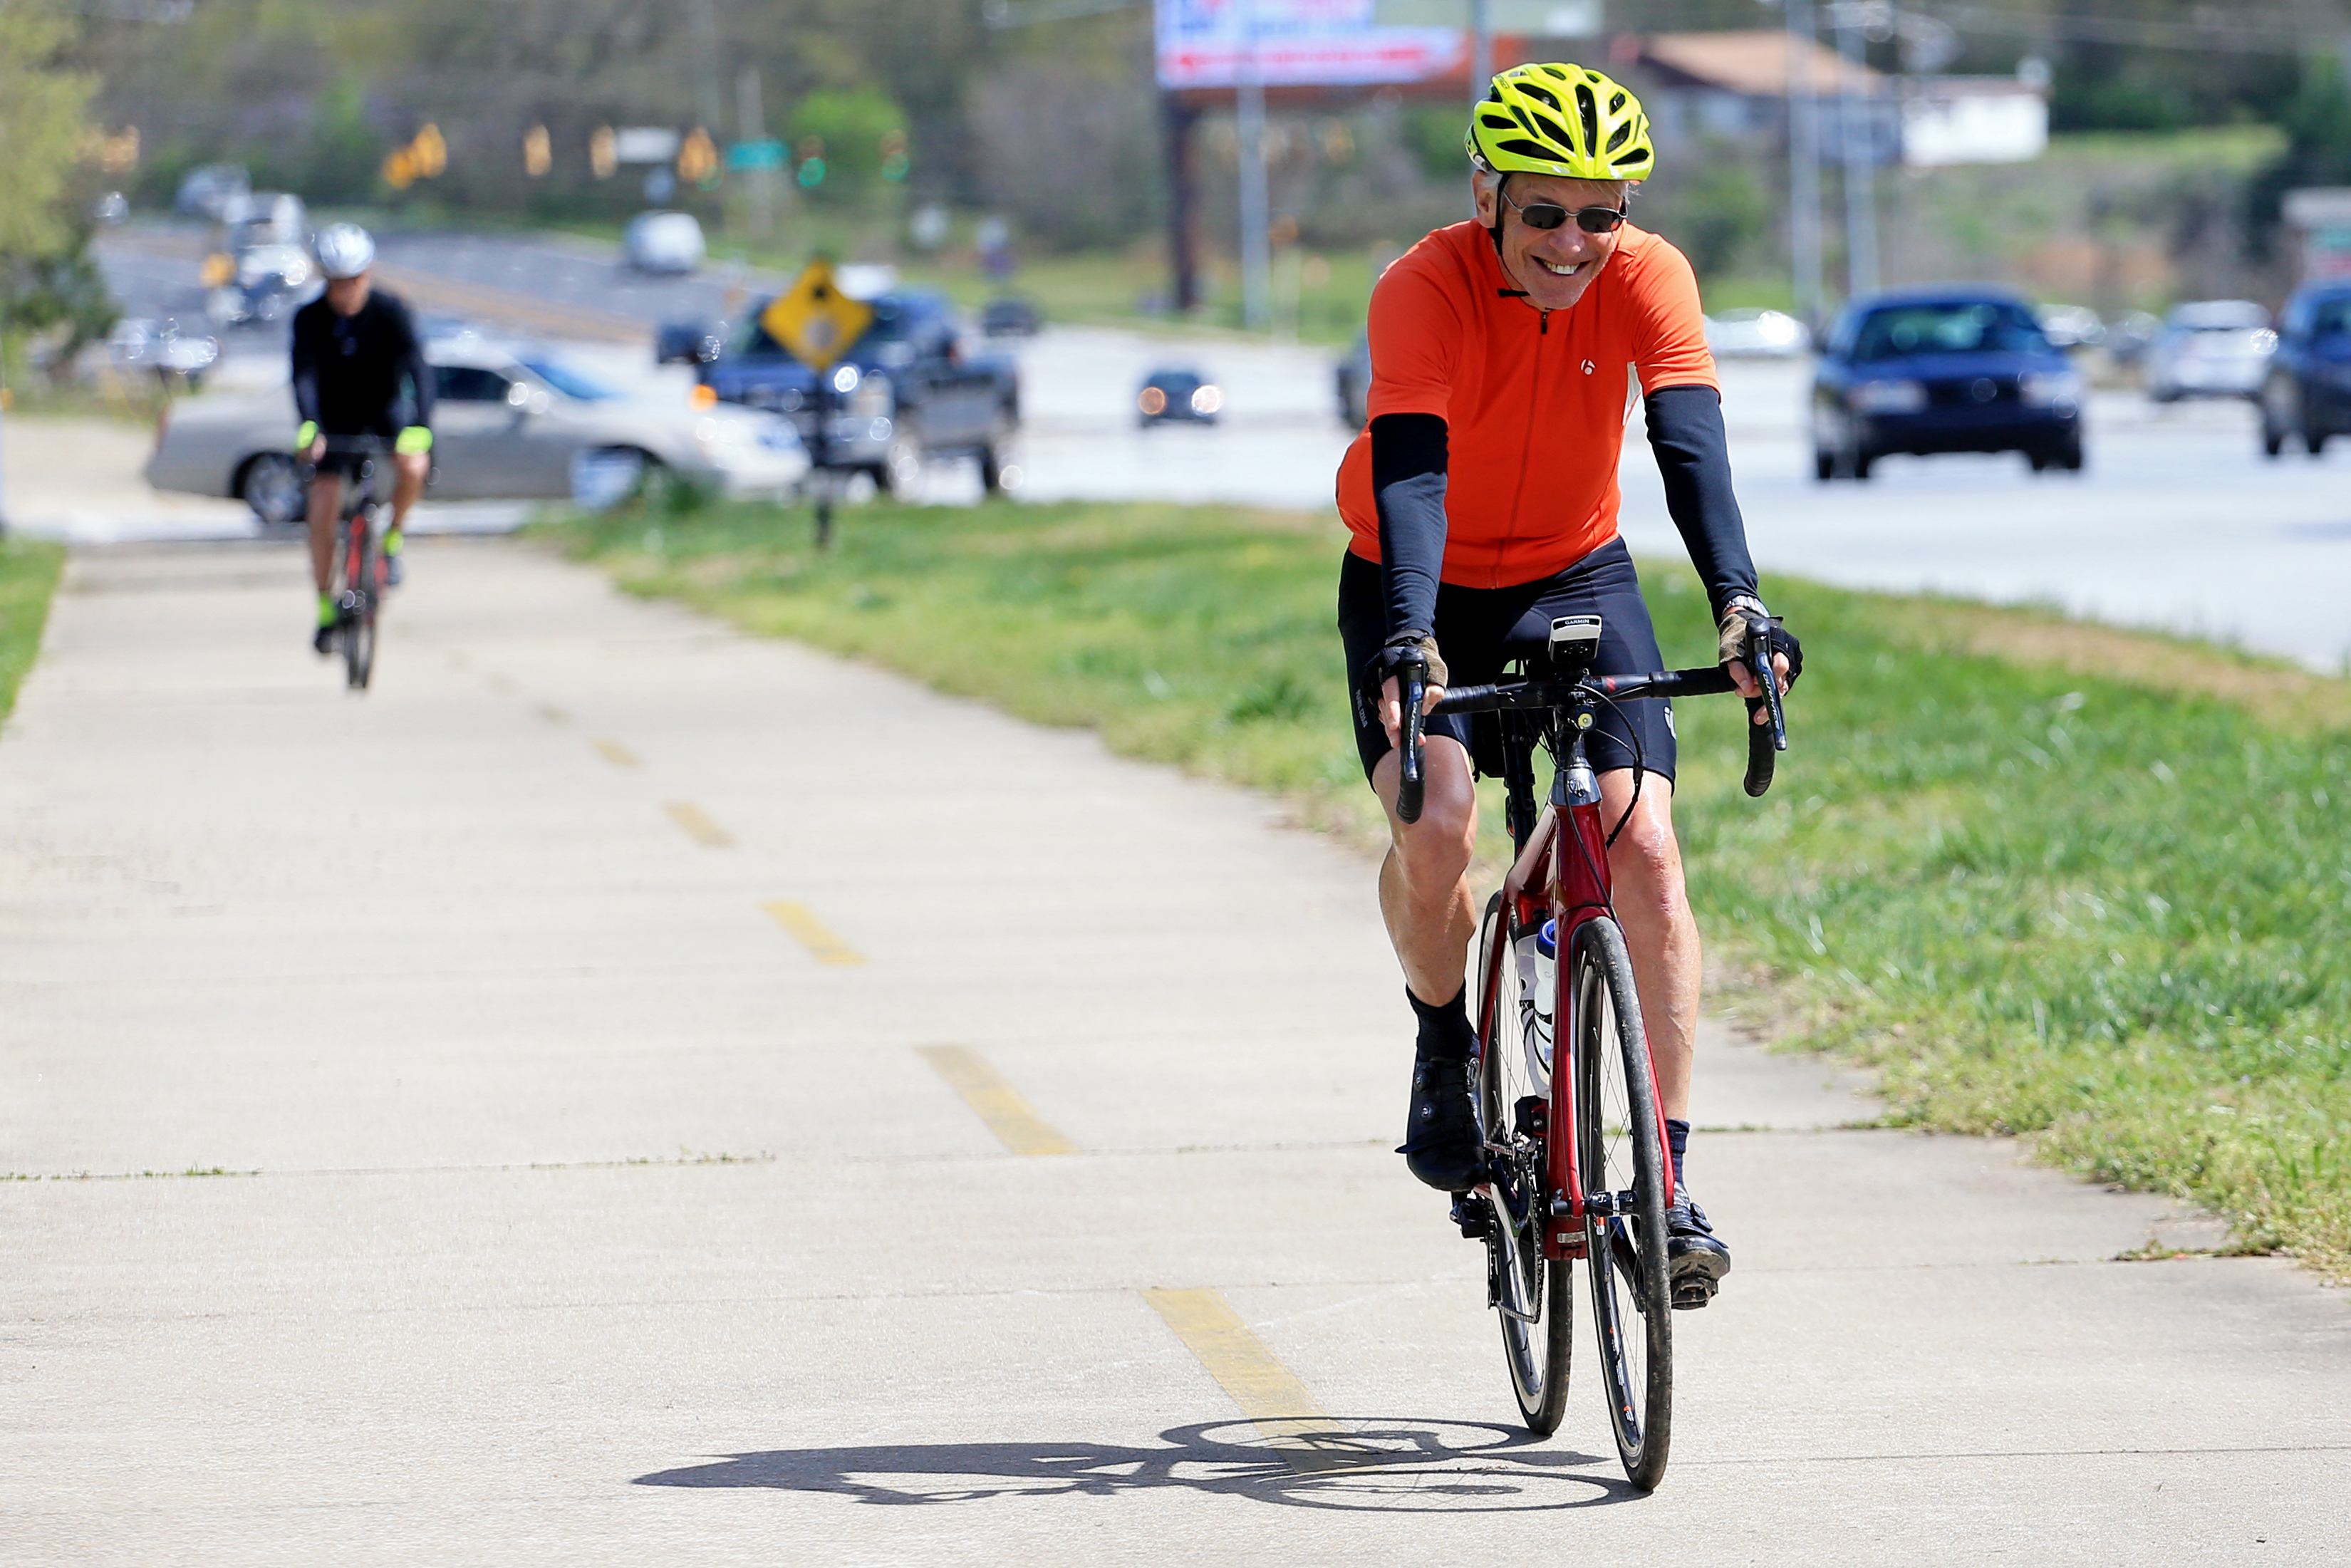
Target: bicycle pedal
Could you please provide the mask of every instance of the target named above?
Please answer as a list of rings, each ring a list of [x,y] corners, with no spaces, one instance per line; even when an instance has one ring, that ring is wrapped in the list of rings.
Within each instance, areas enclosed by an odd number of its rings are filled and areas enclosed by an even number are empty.
[[[1485,1240],[1491,1233],[1493,1221],[1492,1209],[1486,1200],[1472,1194],[1457,1195],[1448,1218],[1458,1227],[1463,1239]]]
[[[1711,1279],[1698,1277],[1677,1281],[1673,1288],[1672,1306],[1675,1311],[1700,1310],[1708,1304],[1719,1289],[1719,1282]]]

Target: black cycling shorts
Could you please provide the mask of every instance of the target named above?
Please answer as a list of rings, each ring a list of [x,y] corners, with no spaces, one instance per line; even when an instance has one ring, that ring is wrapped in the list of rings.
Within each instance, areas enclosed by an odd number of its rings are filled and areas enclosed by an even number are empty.
[[[390,412],[360,430],[320,431],[329,443],[358,436],[379,438],[386,444],[386,450],[379,455],[386,466],[379,469],[379,475],[390,474],[391,447],[404,427]],[[317,472],[355,476],[361,464],[370,459],[365,455],[330,452],[322,456],[316,465]]]
[[[1551,578],[1490,590],[1439,584],[1433,632],[1451,683],[1460,686],[1501,679],[1509,663],[1545,652],[1554,617],[1597,614],[1604,625],[1592,671],[1600,674],[1642,674],[1665,668],[1629,550],[1619,537]],[[1338,621],[1345,649],[1357,745],[1366,777],[1392,747],[1377,715],[1377,693],[1366,685],[1368,671],[1386,641],[1385,611],[1378,565],[1349,551],[1343,560],[1338,595]],[[1659,699],[1601,706],[1587,737],[1587,755],[1597,771],[1631,768],[1637,754],[1643,768],[1671,779],[1677,768],[1677,743],[1670,703]],[[1492,714],[1436,716],[1426,720],[1426,734],[1449,737],[1468,748],[1480,774],[1498,777],[1502,771],[1499,731]]]

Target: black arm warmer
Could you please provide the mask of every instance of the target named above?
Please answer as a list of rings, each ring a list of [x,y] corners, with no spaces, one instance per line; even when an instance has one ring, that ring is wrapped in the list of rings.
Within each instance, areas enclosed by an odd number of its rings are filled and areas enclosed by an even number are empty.
[[[429,428],[434,409],[436,385],[433,370],[425,358],[423,345],[412,315],[403,308],[400,314],[401,328],[405,339],[403,371],[410,383],[414,425]]]
[[[1662,388],[1644,400],[1647,432],[1659,466],[1669,513],[1703,581],[1711,606],[1718,615],[1731,596],[1757,592],[1757,578],[1745,538],[1743,522],[1733,491],[1719,393],[1707,386],[1685,385]]]
[[[1447,537],[1446,509],[1447,433],[1443,418],[1428,413],[1384,414],[1370,423],[1372,484],[1378,513],[1383,594],[1386,608],[1386,630],[1390,638],[1408,631],[1426,634],[1433,631],[1438,583]]]
[[[305,323],[298,319],[291,335],[291,383],[298,413],[301,422],[316,423],[321,420],[317,350],[310,334],[304,330]]]

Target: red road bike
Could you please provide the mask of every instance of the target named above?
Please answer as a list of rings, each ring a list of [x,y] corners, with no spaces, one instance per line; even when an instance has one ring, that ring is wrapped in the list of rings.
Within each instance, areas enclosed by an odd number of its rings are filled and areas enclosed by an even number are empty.
[[[1489,1305],[1499,1312],[1512,1387],[1530,1429],[1547,1436],[1561,1423],[1570,1378],[1573,1263],[1583,1260],[1611,1426],[1627,1479],[1646,1491],[1663,1479],[1671,1436],[1673,1307],[1703,1305],[1710,1286],[1687,1286],[1678,1301],[1667,1270],[1668,1144],[1625,940],[1612,910],[1608,848],[1626,819],[1606,824],[1584,739],[1603,705],[1733,691],[1723,667],[1601,678],[1588,673],[1602,627],[1598,616],[1559,619],[1526,678],[1448,690],[1437,713],[1491,713],[1501,732],[1508,824],[1517,859],[1485,909],[1475,959],[1478,1044],[1472,1076],[1489,1179],[1456,1201],[1455,1221],[1488,1249]],[[1416,821],[1424,787],[1421,708],[1426,666],[1398,670],[1406,731],[1398,815]],[[1763,681],[1768,722],[1751,727],[1746,791],[1755,797],[1768,789],[1786,735],[1779,692]],[[1535,811],[1533,757],[1541,747],[1555,763],[1547,808]],[[1749,668],[1769,670],[1769,622],[1750,625]]]
[[[343,653],[347,685],[352,690],[365,690],[371,683],[379,611],[386,591],[386,563],[375,541],[385,503],[379,492],[393,444],[373,436],[334,436],[328,439],[326,455],[357,456],[360,461],[344,481],[337,519],[336,555],[329,580],[338,585],[335,639]]]

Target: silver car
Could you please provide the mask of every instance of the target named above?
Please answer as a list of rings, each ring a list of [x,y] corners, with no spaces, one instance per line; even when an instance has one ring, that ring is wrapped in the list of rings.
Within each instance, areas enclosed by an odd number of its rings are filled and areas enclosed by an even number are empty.
[[[807,454],[789,420],[770,413],[726,405],[697,406],[686,397],[632,397],[614,392],[542,350],[494,343],[467,332],[429,339],[424,350],[435,375],[434,472],[426,495],[434,499],[550,499],[572,497],[578,475],[592,472],[594,488],[609,495],[616,468],[663,469],[728,495],[782,497],[802,483],[810,468]],[[289,386],[255,396],[190,400],[172,407],[144,476],[158,489],[242,498],[264,523],[288,523],[304,515],[304,479],[291,445],[298,420]]]
[[[2258,398],[2277,339],[2265,309],[2256,303],[2241,300],[2211,300],[2176,306],[2146,354],[2146,380],[2149,396],[2158,403],[2193,396]]]

